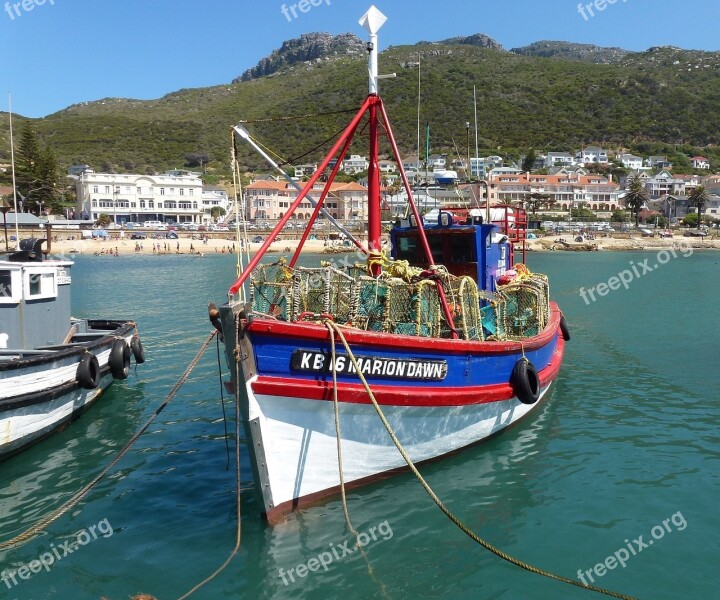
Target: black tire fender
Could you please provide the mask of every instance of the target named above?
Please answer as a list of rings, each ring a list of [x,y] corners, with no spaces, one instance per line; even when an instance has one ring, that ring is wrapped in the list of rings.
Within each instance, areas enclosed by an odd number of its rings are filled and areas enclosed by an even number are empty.
[[[530,405],[537,402],[540,396],[540,379],[537,371],[533,364],[525,358],[521,358],[516,363],[513,369],[510,379],[511,386],[516,396],[521,403]]]
[[[568,325],[564,315],[561,315],[560,324],[560,331],[561,329],[562,336],[565,341],[569,341],[571,337],[569,331]]]
[[[89,353],[84,354],[79,363],[76,373],[76,379],[83,388],[91,390],[98,387],[100,378],[100,367],[97,358],[94,354],[87,352]]]
[[[130,370],[130,361],[131,351],[129,346],[124,339],[116,339],[113,343],[108,362],[113,378],[123,380],[128,377]]]
[[[131,339],[130,344],[130,348],[134,357],[136,364],[143,364],[146,360],[142,343],[138,335],[136,335]]]

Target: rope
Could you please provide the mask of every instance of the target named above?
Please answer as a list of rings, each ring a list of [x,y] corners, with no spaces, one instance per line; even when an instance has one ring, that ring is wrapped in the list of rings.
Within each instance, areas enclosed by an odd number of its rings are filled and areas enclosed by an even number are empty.
[[[343,110],[333,111],[329,112],[290,116],[262,118],[256,119],[242,120],[238,123],[244,124],[255,123],[278,122],[294,120],[299,120],[317,117],[352,113],[356,113],[358,109],[345,109]]]
[[[333,327],[328,326],[331,342],[331,350],[332,354],[331,359],[333,378],[333,392],[334,412],[336,435],[339,475],[342,505],[346,523],[349,529],[356,539],[356,543],[360,548],[359,541],[359,534],[352,524],[349,514],[347,503],[343,469],[341,435],[340,431],[337,375],[335,367],[336,361],[336,346]]]
[[[219,384],[221,404],[223,416],[224,434],[227,459],[226,466],[226,470],[229,470],[230,459],[228,438],[227,419],[225,408],[222,375],[222,371],[220,355],[219,336],[216,336],[216,345],[218,369]]]
[[[342,134],[345,128],[344,127],[332,135],[332,136],[306,152],[300,155],[283,161],[280,166],[287,164],[295,164],[307,156],[315,152],[328,144],[336,138],[341,134]]]
[[[232,141],[231,146],[231,154],[233,178],[234,202],[234,209],[237,250],[236,263],[236,275],[238,278],[244,269],[242,257],[243,246],[245,249],[248,263],[250,261],[249,248],[249,240],[245,207],[245,201],[243,197],[242,184],[241,175],[237,158],[237,141],[233,132],[231,132]],[[240,238],[240,220],[241,218],[238,197],[242,206],[243,238]],[[245,301],[243,285],[238,295],[241,300]]]
[[[241,511],[241,479],[240,456],[240,412],[239,397],[236,392],[235,405],[235,438],[236,446],[235,450],[236,472],[236,504],[237,516],[236,539],[235,545],[226,559],[214,572],[183,595],[177,600],[184,600],[189,597],[214,579],[229,566],[232,560],[238,553],[240,549],[242,534]],[[236,374],[236,386],[240,386],[240,371],[239,360],[235,356]],[[236,333],[235,346],[236,355],[239,350],[239,339],[238,341],[239,324],[236,316],[235,329]]]
[[[387,591],[383,582],[377,580],[375,576],[374,570],[364,549],[360,542],[359,533],[354,527],[350,519],[346,495],[342,457],[342,451],[339,416],[339,407],[337,381],[337,374],[334,367],[336,358],[336,346],[333,327],[328,327],[331,340],[333,382],[334,386],[333,392],[334,411],[337,447],[339,476],[343,511],[346,523],[348,528],[355,538],[355,546],[359,550],[365,561],[368,569],[368,573],[373,581],[380,586],[383,598],[389,598]]]
[[[0,551],[22,544],[33,538],[49,525],[55,521],[79,503],[122,458],[130,449],[164,409],[172,400],[178,391],[187,380],[216,334],[216,330],[212,332],[201,346],[196,355],[174,386],[161,405],[156,409],[154,413],[127,443],[123,447],[109,464],[94,478],[85,486],[78,491],[65,503],[22,533],[7,541],[0,543]]]
[[[327,321],[326,326],[336,332],[342,343],[379,417],[389,434],[393,442],[408,466],[425,490],[444,514],[462,531],[476,542],[497,556],[514,565],[533,573],[571,585],[623,600],[635,600],[635,598],[579,582],[538,568],[520,560],[502,551],[480,537],[471,530],[455,515],[445,506],[420,473],[402,446],[390,424],[387,420],[366,380],[358,363],[348,344],[342,331],[334,322]]]

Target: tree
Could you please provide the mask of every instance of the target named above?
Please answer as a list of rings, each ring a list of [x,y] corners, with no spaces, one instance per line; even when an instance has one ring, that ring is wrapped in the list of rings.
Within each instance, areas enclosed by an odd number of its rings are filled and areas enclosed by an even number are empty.
[[[582,207],[578,208],[571,209],[571,217],[583,221],[592,221],[597,218],[596,214],[591,210],[587,208]]]
[[[216,206],[212,207],[210,213],[211,217],[215,222],[220,217],[225,215],[226,213],[225,209],[219,206]]]
[[[710,224],[714,221],[709,217],[704,214],[700,220],[697,213],[689,213],[681,220],[682,224],[688,227],[698,227],[703,223]]]
[[[59,203],[56,197],[56,190],[58,182],[57,167],[57,163],[55,155],[53,151],[49,146],[45,146],[40,153],[36,172],[40,187],[32,196],[36,204],[45,206],[53,211],[59,209]]]
[[[533,147],[531,148],[528,153],[523,160],[521,168],[523,172],[532,172],[536,158],[537,157]]]
[[[33,129],[29,122],[26,122],[21,133],[18,152],[18,168],[17,187],[19,194],[24,201],[23,209],[40,214],[42,208],[57,209],[55,192],[58,181],[56,156],[49,146],[41,146]]]
[[[112,220],[110,217],[107,213],[101,213],[96,221],[96,225],[100,227],[107,227],[111,222],[112,224]]]
[[[611,222],[617,222],[624,223],[628,221],[629,219],[627,211],[621,210],[616,210],[612,212],[611,218]]]
[[[18,187],[22,187],[27,191],[32,187],[32,183],[36,176],[37,167],[40,159],[40,149],[36,134],[28,120],[24,125],[21,133],[18,150],[17,173],[17,181]]]
[[[649,197],[643,181],[637,174],[628,179],[625,197],[625,204],[635,216],[635,225],[638,226],[639,222],[639,215],[640,211],[647,201]]]
[[[186,166],[191,167],[198,167],[198,166],[204,170],[205,165],[211,160],[210,156],[206,153],[189,153],[185,155],[186,161]]]
[[[556,201],[555,199],[551,199],[551,195],[546,193],[532,192],[534,193],[529,194],[524,201],[530,208],[533,216],[536,214],[537,210],[547,206],[549,210]]]
[[[688,196],[688,206],[697,208],[697,213],[698,217],[697,222],[697,227],[699,230],[702,220],[702,212],[709,199],[709,195],[704,186],[700,185],[693,190]]]

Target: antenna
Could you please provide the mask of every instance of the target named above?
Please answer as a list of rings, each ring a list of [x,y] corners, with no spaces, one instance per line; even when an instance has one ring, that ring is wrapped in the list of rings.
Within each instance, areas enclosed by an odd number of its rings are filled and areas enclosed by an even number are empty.
[[[361,18],[358,23],[370,33],[370,39],[368,43],[367,48],[369,55],[368,69],[369,77],[369,94],[374,95],[378,95],[378,38],[377,33],[387,20],[387,17],[372,4],[370,8]]]

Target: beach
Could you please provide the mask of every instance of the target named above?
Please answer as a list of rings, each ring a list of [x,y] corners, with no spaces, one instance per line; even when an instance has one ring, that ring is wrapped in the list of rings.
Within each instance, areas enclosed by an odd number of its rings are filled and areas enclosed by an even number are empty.
[[[120,256],[157,254],[178,255],[193,254],[199,255],[236,253],[239,244],[232,239],[209,238],[205,240],[180,237],[179,239],[155,239],[133,240],[125,238],[104,240],[98,239],[66,240],[59,240],[52,242],[52,254],[71,255],[75,254],[86,255],[101,255],[116,254]],[[284,239],[272,243],[269,252],[284,253],[293,252],[299,244],[299,239]],[[328,249],[323,240],[307,240],[304,247],[304,252],[313,253],[322,253]],[[263,244],[249,242],[250,253],[255,253]],[[352,251],[352,248],[344,247],[335,245],[330,247],[340,250]]]
[[[52,245],[52,253],[57,254],[105,255],[109,254],[121,256],[144,254],[196,254],[201,255],[231,253],[236,252],[238,244],[232,239],[211,238],[204,240],[181,236],[178,240],[155,239],[133,240],[126,238],[103,240],[99,239],[61,240],[54,241]],[[528,240],[527,247],[529,251],[636,251],[686,248],[699,249],[720,249],[720,238],[716,236],[711,239],[678,235],[671,238],[642,237],[638,234],[619,237],[598,237],[577,242],[569,235],[550,235],[537,239]],[[337,242],[328,242],[332,246],[327,246],[323,240],[306,240],[303,251],[309,253],[338,252],[353,252],[353,247],[343,246]],[[296,251],[300,239],[282,239],[271,243],[270,252],[279,253],[288,253]],[[261,243],[252,243],[248,244],[252,254],[261,248]]]

